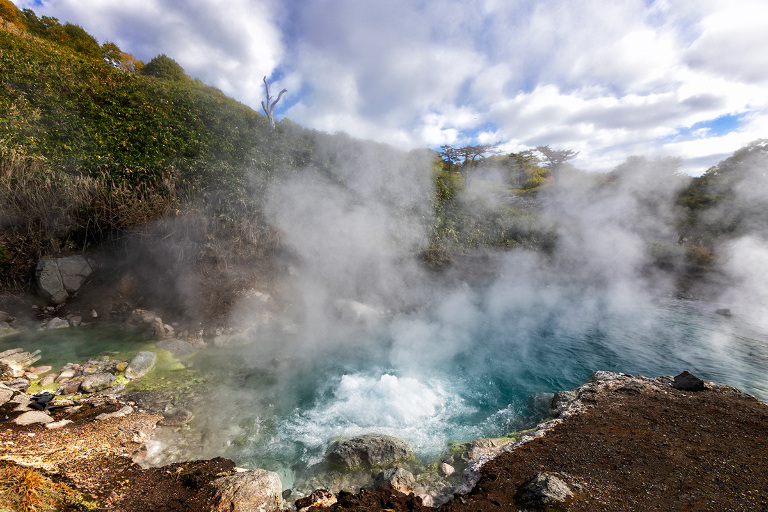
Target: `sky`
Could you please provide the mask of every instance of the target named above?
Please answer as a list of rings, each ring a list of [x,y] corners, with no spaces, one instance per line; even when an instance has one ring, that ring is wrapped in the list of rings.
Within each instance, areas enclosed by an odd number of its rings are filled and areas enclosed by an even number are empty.
[[[18,7],[80,25],[102,43],[109,41],[146,62],[161,53],[173,58],[191,75],[260,111],[264,95],[263,77],[267,75],[274,98],[281,88],[289,90],[275,108],[276,119],[288,118],[304,127],[384,142],[404,149],[496,143],[507,153],[543,145],[580,152],[573,164],[585,170],[608,171],[632,155],[682,157],[684,172],[697,175],[745,145],[768,134],[768,0],[231,0],[224,2],[209,0],[13,0]]]

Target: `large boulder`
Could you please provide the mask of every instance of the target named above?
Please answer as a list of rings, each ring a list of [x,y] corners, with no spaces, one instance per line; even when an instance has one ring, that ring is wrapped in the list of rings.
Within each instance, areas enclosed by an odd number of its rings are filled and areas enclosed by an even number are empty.
[[[282,484],[276,473],[260,469],[238,473],[213,480],[211,484],[215,493],[215,499],[214,512],[276,512],[282,509]]]
[[[139,351],[129,363],[125,371],[125,376],[127,379],[134,380],[141,378],[151,371],[155,364],[158,356],[153,352],[149,351]]]
[[[94,261],[79,255],[61,258],[45,257],[38,261],[36,268],[36,280],[40,294],[46,299],[55,304],[61,304],[80,288],[85,281],[92,273],[96,266]]]
[[[371,467],[394,463],[412,458],[414,454],[410,446],[404,442],[391,436],[379,435],[366,435],[344,440],[335,441],[330,447],[325,459],[328,463],[346,468],[353,468],[361,466]]]

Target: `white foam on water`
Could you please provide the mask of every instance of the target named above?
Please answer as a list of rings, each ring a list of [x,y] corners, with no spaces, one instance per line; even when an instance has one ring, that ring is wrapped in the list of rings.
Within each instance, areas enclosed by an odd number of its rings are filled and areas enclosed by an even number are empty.
[[[394,436],[408,442],[419,455],[437,455],[446,448],[446,444],[456,432],[451,430],[466,422],[458,421],[460,417],[474,412],[457,393],[451,391],[443,382],[435,381],[424,382],[410,377],[399,377],[391,374],[371,375],[358,373],[343,376],[322,393],[312,408],[305,411],[298,411],[283,425],[281,437],[302,443],[318,459],[334,438],[374,433]]]

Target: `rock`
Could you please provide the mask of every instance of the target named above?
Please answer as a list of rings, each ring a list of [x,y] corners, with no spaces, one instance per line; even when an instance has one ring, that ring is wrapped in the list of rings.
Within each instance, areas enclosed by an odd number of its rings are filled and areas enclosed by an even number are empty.
[[[177,409],[172,409],[163,413],[163,419],[158,422],[158,425],[165,426],[181,426],[191,421],[193,414],[189,410],[182,408],[175,408]]]
[[[191,354],[197,351],[198,347],[186,341],[180,340],[176,338],[168,338],[156,343],[157,347],[167,350],[172,353],[176,357],[183,357]]]
[[[80,385],[80,390],[87,393],[92,393],[106,389],[112,385],[116,379],[116,377],[109,373],[98,373],[86,376]]]
[[[38,261],[36,268],[36,281],[41,295],[46,299],[55,304],[60,304],[66,301],[72,293],[76,292],[95,268],[95,262],[82,256],[81,255],[60,258],[45,257]]]
[[[103,413],[96,416],[95,420],[104,420],[114,418],[118,418],[126,416],[133,413],[134,409],[130,406],[125,406],[117,411],[110,413]]]
[[[728,317],[732,316],[731,310],[727,308],[716,309],[715,313],[719,315]]]
[[[52,366],[51,366],[45,365],[47,366],[41,366],[32,368],[32,367],[28,368],[27,370],[32,373],[38,376],[43,374],[52,370]]]
[[[413,493],[416,482],[412,473],[401,467],[387,469],[381,472],[375,477],[374,486],[376,490],[391,491],[397,491],[407,495]]]
[[[68,368],[64,367],[61,372],[56,379],[56,382],[60,382],[68,380],[73,378],[77,375],[77,371],[72,368]]]
[[[134,309],[125,322],[126,329],[136,332],[138,331],[145,332],[155,320],[159,319],[162,325],[162,321],[158,315],[152,311],[140,309]]]
[[[368,325],[373,325],[379,322],[385,316],[378,310],[365,304],[351,300],[340,299],[335,301],[335,306],[337,310],[339,317],[343,320],[356,322]]]
[[[70,324],[67,320],[56,317],[49,319],[49,321],[44,325],[44,329],[49,330],[64,328],[69,328]]]
[[[13,334],[17,331],[6,322],[0,322],[0,336],[9,335],[9,334]]]
[[[82,316],[78,315],[77,315],[72,316],[67,318],[71,327],[79,327],[82,323]]]
[[[27,352],[20,348],[16,348],[0,352],[0,381],[23,377],[27,371],[27,368],[40,359],[40,349],[31,353]]]
[[[517,490],[516,494],[516,498],[521,505],[528,507],[539,507],[557,504],[563,502],[569,498],[573,497],[573,493],[567,484],[556,475],[549,473],[538,473]]]
[[[57,395],[72,395],[78,393],[82,381],[83,380],[79,378],[63,382],[62,384],[57,390]]]
[[[56,378],[56,374],[47,374],[40,379],[39,384],[41,387],[45,387],[53,383],[55,383],[54,382]]]
[[[675,377],[672,386],[676,389],[686,391],[701,391],[705,389],[704,381],[686,371],[685,371]]]
[[[3,387],[0,387],[0,406],[4,405],[5,404],[10,401],[14,394],[14,390],[12,389],[7,388]]]
[[[447,477],[452,475],[455,471],[455,468],[451,465],[447,463],[444,462],[440,464],[439,469],[440,474]]]
[[[326,489],[317,489],[308,496],[299,499],[295,501],[295,505],[297,512],[307,512],[311,507],[324,508],[328,508],[337,503],[337,498],[335,494]]]
[[[157,356],[154,352],[148,351],[139,351],[129,363],[125,371],[125,377],[131,380],[135,380],[144,376],[152,370],[156,362]]]
[[[4,383],[7,387],[19,391],[25,392],[30,386],[30,381],[26,379],[22,378],[15,378]]]
[[[219,478],[211,482],[215,495],[215,503],[213,511],[218,512],[276,512],[282,509],[282,485],[276,473],[260,469],[253,470]]]
[[[153,320],[142,334],[142,337],[147,340],[152,340],[161,339],[166,336],[166,331],[163,323],[161,318],[158,317]]]
[[[8,323],[12,322],[16,319],[5,311],[0,311],[0,322],[3,322]]]
[[[329,463],[347,468],[362,466],[375,466],[397,462],[413,457],[413,450],[405,443],[393,437],[381,435],[365,435],[345,440],[337,441],[332,444],[325,458]]]
[[[69,424],[73,422],[72,420],[64,419],[58,421],[47,423],[46,426],[47,429],[55,429],[60,428]]]
[[[24,412],[15,419],[14,418],[14,423],[18,425],[28,425],[36,423],[50,423],[54,420],[47,414],[45,412],[33,410],[33,411]]]

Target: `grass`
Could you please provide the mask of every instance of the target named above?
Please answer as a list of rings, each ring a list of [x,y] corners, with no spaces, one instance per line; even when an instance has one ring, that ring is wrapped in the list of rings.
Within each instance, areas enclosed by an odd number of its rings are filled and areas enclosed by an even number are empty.
[[[90,511],[99,509],[98,504],[88,498],[82,493],[64,483],[56,482],[37,469],[13,465],[6,465],[0,469],[0,512],[41,512],[64,511]]]

